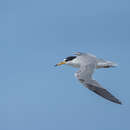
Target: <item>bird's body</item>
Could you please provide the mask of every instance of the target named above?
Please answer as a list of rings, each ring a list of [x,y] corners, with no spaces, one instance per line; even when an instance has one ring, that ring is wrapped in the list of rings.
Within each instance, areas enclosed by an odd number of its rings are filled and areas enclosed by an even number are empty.
[[[115,63],[108,61],[104,61],[106,60],[96,58],[96,56],[90,54],[82,53],[79,52],[74,54],[77,56],[72,56],[68,57],[62,62],[56,65],[66,64],[69,65],[73,67],[80,68],[78,72],[75,73],[76,78],[87,88],[92,91],[101,96],[109,100],[110,101],[120,104],[122,103],[109,92],[105,89],[95,80],[93,80],[92,75],[96,69],[103,68],[115,67],[116,65]]]
[[[96,64],[96,69],[102,68],[106,68],[118,66],[114,63],[109,61],[102,60],[104,59],[99,59],[95,56],[91,54],[80,53],[82,54],[80,55],[79,55],[74,59],[72,61],[66,62],[66,64],[76,68],[80,68],[80,65],[86,64],[90,64],[90,62],[92,62]]]

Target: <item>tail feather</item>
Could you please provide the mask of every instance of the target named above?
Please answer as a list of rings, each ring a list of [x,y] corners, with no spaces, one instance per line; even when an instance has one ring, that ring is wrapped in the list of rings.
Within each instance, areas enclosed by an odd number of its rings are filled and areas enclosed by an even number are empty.
[[[117,64],[112,62],[107,62],[105,63],[104,64],[104,68],[115,67],[117,67]]]
[[[97,67],[98,68],[104,68],[117,67],[118,65],[117,64],[110,61],[101,61],[103,62],[98,62]]]

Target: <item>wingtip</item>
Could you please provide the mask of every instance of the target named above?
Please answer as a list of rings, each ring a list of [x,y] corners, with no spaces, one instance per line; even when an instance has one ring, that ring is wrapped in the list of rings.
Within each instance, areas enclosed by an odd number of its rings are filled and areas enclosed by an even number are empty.
[[[81,52],[74,52],[71,54],[79,56],[84,53]]]
[[[122,102],[116,102],[117,104],[122,105]]]
[[[114,102],[114,103],[122,105],[122,102],[118,100],[112,102]]]
[[[123,105],[122,102],[119,101],[118,104]]]

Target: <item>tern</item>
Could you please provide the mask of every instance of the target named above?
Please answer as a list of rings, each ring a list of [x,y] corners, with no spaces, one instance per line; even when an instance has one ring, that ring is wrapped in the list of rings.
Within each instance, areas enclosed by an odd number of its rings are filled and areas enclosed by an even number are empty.
[[[95,56],[91,54],[87,53],[76,52],[75,54],[74,52],[74,56],[70,56],[66,58],[61,62],[55,65],[55,66],[59,66],[65,64],[69,65],[76,68],[79,68],[79,71],[75,73],[75,76],[85,87],[94,92],[100,96],[110,101],[118,104],[122,104],[121,101],[114,96],[108,91],[100,85],[97,81],[92,78],[92,76],[95,70],[101,68],[106,68],[115,67],[118,65],[110,61],[106,61],[102,59],[100,59]]]

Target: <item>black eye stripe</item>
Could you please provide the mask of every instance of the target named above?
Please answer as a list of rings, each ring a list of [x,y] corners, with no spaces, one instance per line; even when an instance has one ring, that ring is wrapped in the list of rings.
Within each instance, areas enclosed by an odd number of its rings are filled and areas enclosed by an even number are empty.
[[[70,61],[76,58],[76,56],[70,56],[66,58],[65,57],[65,61]]]

